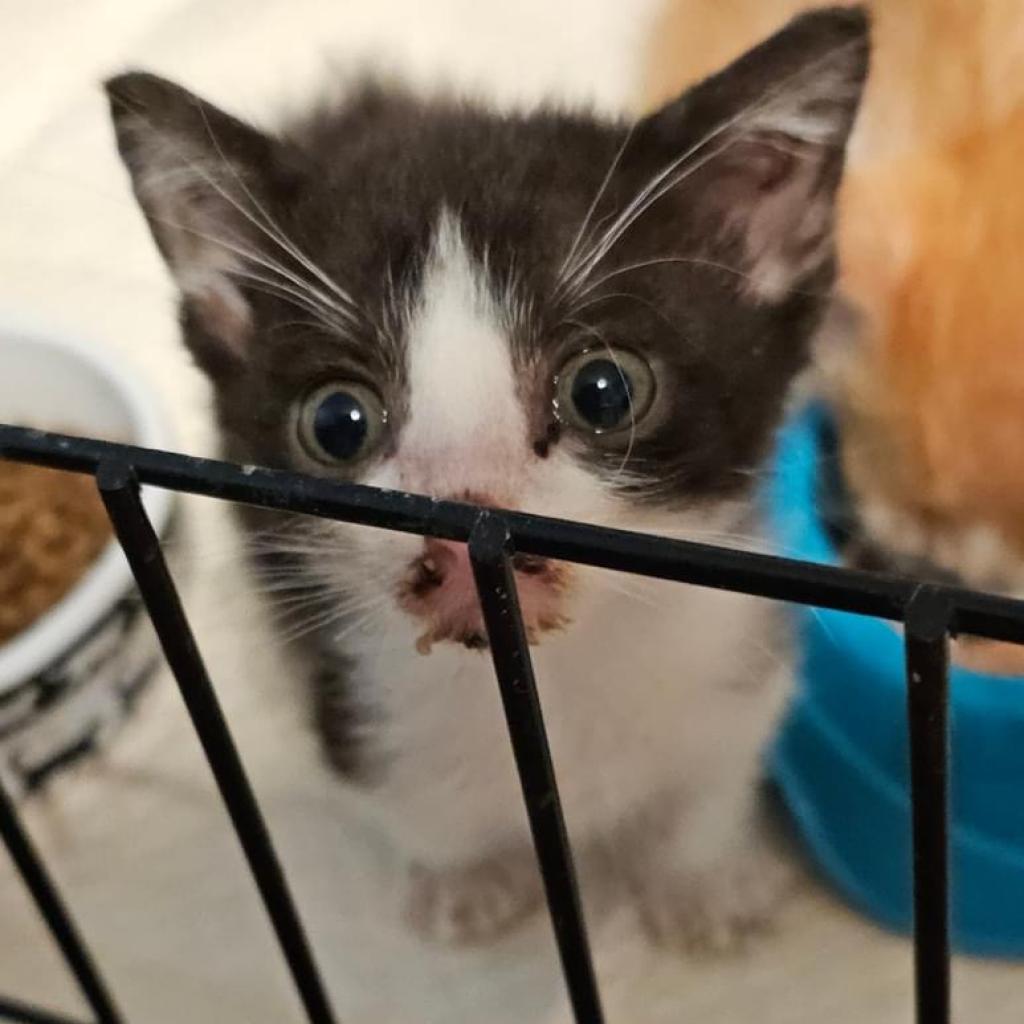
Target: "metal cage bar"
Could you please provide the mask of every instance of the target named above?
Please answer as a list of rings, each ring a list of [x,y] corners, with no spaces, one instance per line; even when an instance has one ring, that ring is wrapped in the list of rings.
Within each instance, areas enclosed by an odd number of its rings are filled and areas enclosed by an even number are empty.
[[[603,1024],[604,1019],[580,899],[574,866],[518,598],[516,582],[509,560],[512,550],[508,525],[501,516],[483,511],[469,537],[469,552],[508,728],[567,989],[577,1024]]]
[[[312,958],[267,833],[139,495],[138,482],[260,506],[468,543],[510,734],[566,980],[578,1024],[601,1024],[601,1009],[574,872],[508,555],[512,550],[641,575],[905,622],[914,819],[915,997],[919,1024],[949,1024],[950,992],[948,869],[948,638],[953,628],[990,639],[1024,643],[1024,602],[946,586],[923,586],[910,580],[509,512],[491,513],[469,505],[93,440],[0,425],[0,457],[97,475],[103,496],[218,782],[312,1021],[329,1022],[330,1014]]]
[[[125,553],[169,665],[176,680],[267,911],[310,1024],[334,1024],[334,1016],[268,830],[227,725],[162,552],[160,542],[141,501],[138,484],[132,469],[120,463],[101,463],[96,472],[97,485],[119,541]]]
[[[0,1019],[9,1021],[15,1024],[82,1024],[82,1022],[27,1004],[8,998],[0,997]]]
[[[910,742],[913,850],[915,989],[918,1024],[949,1024],[951,1011],[949,892],[949,810],[948,639],[952,624],[952,609],[942,594],[923,586],[906,607],[905,638],[908,714]]]
[[[476,506],[275,470],[241,466],[174,453],[0,424],[0,457],[93,475],[104,462],[132,467],[140,483],[253,505],[466,543],[480,513]],[[516,551],[624,572],[903,622],[905,608],[920,586],[915,580],[549,518],[513,511],[503,511]],[[959,630],[980,637],[1024,644],[1024,602],[950,586],[935,588],[949,600]]]
[[[125,1024],[117,1008],[54,882],[50,876],[30,837],[23,828],[12,800],[0,784],[0,835],[15,865],[88,1004],[95,1015],[97,1024]],[[0,1001],[0,1017],[31,1023],[36,1020],[45,1024],[55,1024],[63,1019],[46,1012],[11,1000]]]

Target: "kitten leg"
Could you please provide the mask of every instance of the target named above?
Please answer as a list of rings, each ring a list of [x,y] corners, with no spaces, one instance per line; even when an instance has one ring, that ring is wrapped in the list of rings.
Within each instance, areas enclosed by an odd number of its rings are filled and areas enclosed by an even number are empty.
[[[542,883],[532,850],[523,850],[489,858],[468,866],[437,868],[417,864],[410,867],[404,914],[407,921],[423,939],[459,947],[485,944],[498,939],[520,926],[543,905]]]
[[[631,875],[642,923],[653,941],[660,945],[709,954],[727,954],[743,948],[752,937],[769,929],[776,911],[796,882],[797,870],[759,815],[754,782],[742,792],[713,790],[642,839]]]

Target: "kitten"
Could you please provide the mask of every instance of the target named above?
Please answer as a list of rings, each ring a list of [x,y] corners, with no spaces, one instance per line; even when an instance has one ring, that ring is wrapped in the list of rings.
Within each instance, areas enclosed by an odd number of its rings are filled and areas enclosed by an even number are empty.
[[[829,9],[801,18],[715,76],[633,125],[552,109],[514,115],[370,84],[272,136],[235,119],[170,83],[138,72],[107,83],[119,147],[156,241],[180,289],[184,341],[212,381],[225,456],[362,483],[667,535],[723,540],[758,531],[753,490],[793,377],[803,365],[834,277],[832,210],[868,62],[867,18],[859,11]],[[754,821],[759,754],[786,699],[788,676],[778,609],[742,595],[619,577],[531,557],[517,561],[517,578],[569,824],[578,850],[611,852],[653,934],[667,943],[729,941],[771,910],[783,875]],[[319,723],[330,758],[366,795],[408,859],[406,913],[423,934],[455,943],[483,941],[510,929],[543,902],[466,551],[462,545],[295,517],[248,515],[265,570],[324,611],[314,645],[324,667],[316,687]]]

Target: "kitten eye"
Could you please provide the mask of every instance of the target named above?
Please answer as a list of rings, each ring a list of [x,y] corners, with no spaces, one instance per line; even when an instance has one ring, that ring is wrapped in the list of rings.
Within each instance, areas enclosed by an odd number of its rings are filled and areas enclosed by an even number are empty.
[[[604,434],[627,428],[639,422],[649,410],[654,396],[654,376],[648,364],[634,353],[625,350],[608,348],[584,352],[570,359],[556,376],[554,405],[556,416],[567,425],[595,434]]]
[[[335,382],[319,388],[306,398],[299,412],[297,429],[302,446],[311,457],[322,463],[333,464],[352,462],[367,455],[380,439],[387,420],[386,412],[377,396],[367,388],[354,382]]]

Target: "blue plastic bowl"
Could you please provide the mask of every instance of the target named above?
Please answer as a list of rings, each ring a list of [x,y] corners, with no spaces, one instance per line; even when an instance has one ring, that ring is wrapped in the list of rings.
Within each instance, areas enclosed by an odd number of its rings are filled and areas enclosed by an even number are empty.
[[[802,835],[823,872],[853,905],[889,929],[906,932],[912,925],[911,822],[909,791],[909,762],[902,638],[888,622],[830,610],[802,609],[797,612],[801,642],[801,662],[796,696],[769,755],[769,766]],[[954,945],[960,952],[997,957],[1024,957],[1024,678],[989,677],[954,667],[951,675],[952,769],[952,916]],[[780,552],[791,557],[834,565],[839,559],[816,512],[819,410],[810,409],[791,420],[781,435],[769,496],[771,520]]]

